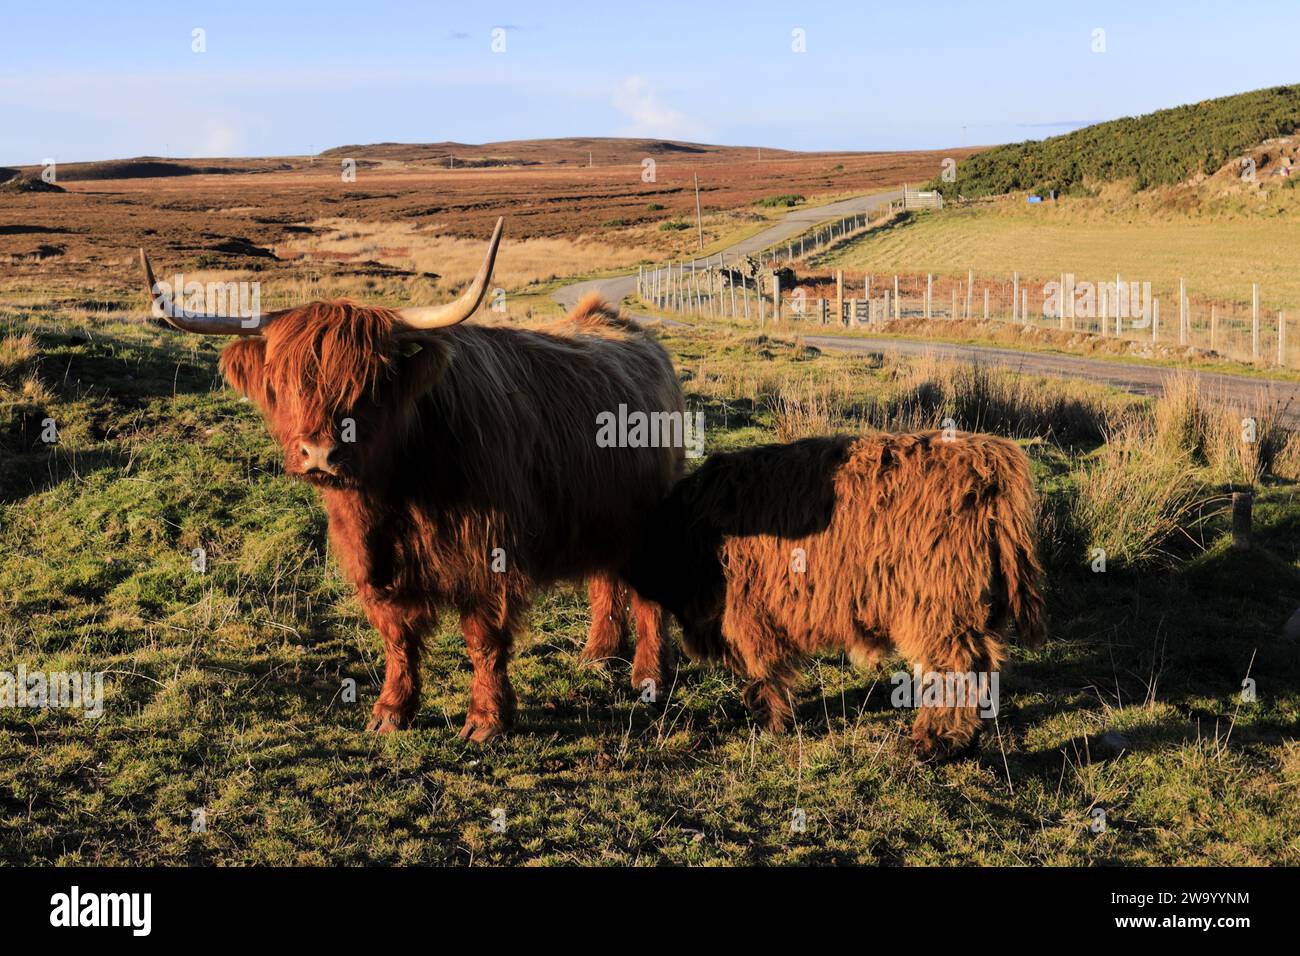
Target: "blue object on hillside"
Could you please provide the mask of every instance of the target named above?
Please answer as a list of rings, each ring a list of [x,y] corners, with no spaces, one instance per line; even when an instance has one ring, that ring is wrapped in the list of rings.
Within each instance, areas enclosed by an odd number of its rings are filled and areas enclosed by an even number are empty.
[[[1038,203],[1042,203],[1042,197],[1034,195],[1032,195],[1027,198],[1027,202],[1031,204]]]

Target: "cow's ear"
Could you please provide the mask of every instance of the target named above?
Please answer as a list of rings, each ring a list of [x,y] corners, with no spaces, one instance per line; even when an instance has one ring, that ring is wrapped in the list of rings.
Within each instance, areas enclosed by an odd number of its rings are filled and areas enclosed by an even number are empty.
[[[259,338],[245,338],[230,344],[221,352],[220,363],[221,371],[231,386],[245,396],[262,405],[269,403],[269,395],[265,379],[265,342]]]
[[[434,386],[446,370],[452,358],[451,350],[443,338],[427,333],[419,335],[409,335],[399,338],[397,345],[398,378],[405,400],[414,400]]]

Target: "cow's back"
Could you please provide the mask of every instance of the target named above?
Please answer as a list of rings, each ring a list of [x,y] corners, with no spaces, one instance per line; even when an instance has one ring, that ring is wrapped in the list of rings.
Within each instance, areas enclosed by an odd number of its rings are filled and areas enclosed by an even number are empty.
[[[462,488],[459,504],[469,515],[490,514],[490,532],[511,562],[538,583],[579,576],[617,565],[630,545],[637,522],[664,497],[681,470],[682,447],[598,447],[598,415],[626,412],[684,412],[684,403],[669,356],[653,338],[634,326],[589,328],[569,321],[545,330],[465,325],[451,331],[448,368],[420,409],[428,447],[454,446]]]
[[[994,572],[989,543],[989,509],[996,494],[1027,494],[1028,477],[1023,454],[1012,442],[988,435],[957,435],[946,441],[939,432],[900,435],[884,434],[856,438],[844,447],[842,461],[829,460],[822,473],[804,480],[820,488],[822,519],[804,535],[757,534],[727,538],[723,548],[729,610],[758,607],[799,646],[809,651],[857,646],[868,658],[891,644],[891,627],[924,605],[929,615],[956,621],[978,619]]]

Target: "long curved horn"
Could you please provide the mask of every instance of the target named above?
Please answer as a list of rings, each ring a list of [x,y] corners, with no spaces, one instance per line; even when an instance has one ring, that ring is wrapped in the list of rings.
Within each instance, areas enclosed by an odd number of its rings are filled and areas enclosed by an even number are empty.
[[[500,217],[495,227],[483,262],[468,289],[455,301],[440,306],[426,307],[410,307],[397,310],[398,315],[407,326],[416,329],[427,330],[455,325],[469,318],[479,306],[487,290],[503,230],[504,218]]]
[[[145,251],[141,247],[140,258],[145,277],[146,285],[155,316],[160,314],[167,324],[182,331],[213,335],[259,336],[264,325],[274,315],[262,315],[252,319],[242,319],[237,316],[224,316],[187,310],[174,302],[172,296],[159,290],[150,261]]]

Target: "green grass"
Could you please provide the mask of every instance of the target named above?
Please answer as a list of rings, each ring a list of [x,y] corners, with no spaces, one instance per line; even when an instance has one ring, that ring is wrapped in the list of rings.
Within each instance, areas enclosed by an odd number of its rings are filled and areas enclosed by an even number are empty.
[[[1197,173],[1212,174],[1228,160],[1268,138],[1292,134],[1300,125],[1300,86],[1277,86],[1093,125],[1059,136],[994,147],[964,160],[957,168],[955,182],[947,183],[938,178],[927,186],[948,195],[979,196],[1012,192],[1078,191],[1098,182],[1129,181],[1136,189],[1175,184]]]
[[[1044,208],[1015,203],[958,207],[912,216],[903,224],[872,231],[817,260],[817,264],[847,270],[965,277],[968,268],[983,278],[1004,277],[1019,271],[1022,282],[1059,280],[1062,272],[1073,272],[1080,281],[1113,281],[1118,272],[1128,281],[1151,282],[1153,295],[1162,299],[1175,327],[1178,279],[1186,279],[1188,295],[1239,304],[1248,317],[1252,282],[1261,285],[1261,306],[1270,320],[1275,309],[1294,309],[1300,301],[1300,280],[1287,251],[1300,243],[1300,218],[1221,220],[1210,224],[1191,218],[1160,219],[1139,215],[1108,217],[1100,200],[1069,200]],[[1204,322],[1203,306],[1196,307],[1198,330]],[[1162,323],[1172,321],[1162,312]]]
[[[0,369],[0,658],[4,668],[105,670],[106,714],[96,722],[59,710],[0,710],[0,860],[25,863],[882,864],[1300,864],[1294,833],[1300,826],[1300,659],[1276,634],[1300,599],[1300,487],[1288,478],[1265,478],[1256,508],[1259,548],[1243,554],[1227,547],[1225,515],[1213,510],[1164,545],[1162,558],[1092,573],[1086,563],[1090,532],[1071,516],[1079,480],[1102,446],[1082,431],[1068,441],[1050,428],[1052,400],[1016,421],[1043,492],[1052,640],[1037,652],[1016,651],[1002,681],[1003,713],[973,759],[935,766],[914,764],[905,747],[910,715],[889,707],[889,667],[862,673],[831,657],[808,665],[797,732],[774,739],[749,725],[732,677],[716,669],[684,664],[661,706],[645,706],[625,687],[627,667],[606,675],[577,666],[588,615],[581,593],[562,587],[538,596],[511,671],[523,705],[516,734],[481,749],[458,740],[470,671],[452,615],[429,640],[422,714],[414,731],[378,738],[361,731],[382,675],[383,651],[326,548],[324,516],[311,491],[280,476],[279,456],[252,407],[218,383],[215,344],[109,322],[86,330],[54,312],[0,313],[0,339],[28,330],[39,347],[16,347]],[[959,408],[994,409],[1002,384],[960,386],[945,369],[870,363],[767,339],[696,329],[665,334],[692,405],[707,411],[711,449],[770,441],[780,428],[867,428],[876,409],[923,417]],[[1089,393],[1087,414],[1142,415],[1141,401]],[[59,422],[61,443],[43,447],[30,429],[48,416]],[[792,420],[779,396],[813,405],[818,415]],[[1238,691],[1247,671],[1258,681],[1258,701],[1242,704]],[[1087,831],[1092,807],[1107,810],[1107,832]],[[207,574],[190,571],[191,548],[207,548]],[[1111,730],[1128,742],[1118,756],[1099,741]],[[206,807],[208,831],[191,832],[192,812]],[[793,809],[806,811],[807,832],[791,831]],[[356,681],[358,702],[343,702],[344,680]],[[505,811],[505,832],[492,829],[495,809]]]

